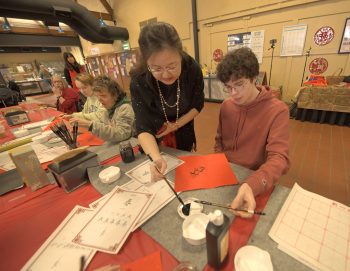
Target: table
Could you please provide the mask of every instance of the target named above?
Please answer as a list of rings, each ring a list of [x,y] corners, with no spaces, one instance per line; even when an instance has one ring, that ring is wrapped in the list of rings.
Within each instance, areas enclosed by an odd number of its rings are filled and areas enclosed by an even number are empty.
[[[52,187],[46,191],[0,214],[0,248],[2,252],[0,258],[0,270],[18,270],[35,252],[75,205],[89,206],[87,205],[101,196],[97,191],[105,193],[113,187],[106,188],[105,186],[92,180],[92,185],[88,184],[69,194],[57,187]],[[178,202],[174,200],[130,236],[119,254],[113,255],[98,252],[87,269],[90,270],[111,263],[126,263],[156,251],[161,251],[164,270],[171,270],[181,261],[189,260],[197,265],[200,271],[206,262],[206,250],[204,245],[195,247],[189,245],[181,238],[181,226],[182,220],[176,213]],[[238,248],[245,245],[258,220],[263,221],[254,231],[250,241],[261,248],[268,243],[272,248],[270,252],[276,270],[288,270],[292,267],[299,266],[305,270],[309,270],[292,258],[275,248],[276,244],[270,240],[265,240],[266,234],[263,230],[268,231],[270,227],[266,227],[265,223],[272,224],[282,204],[290,189],[277,187],[272,194],[273,199],[265,210],[266,216],[260,218],[256,216],[252,219],[235,218],[230,228],[230,252],[224,270],[232,270],[234,256]],[[238,186],[227,186],[208,190],[189,191],[182,193],[181,197],[193,196],[223,203],[233,198],[237,191]],[[147,158],[143,155],[137,153],[135,162],[128,164],[121,163],[118,157],[111,161],[112,165],[119,161],[118,165],[124,172]],[[239,180],[245,178],[250,171],[236,165],[231,165]],[[269,193],[257,198],[257,208],[263,208],[269,197]],[[165,152],[175,155],[183,155],[188,153],[166,148]],[[129,180],[125,175],[119,180],[118,185]],[[169,173],[169,179],[174,178],[174,173]],[[212,270],[206,266],[204,270]],[[230,213],[224,212],[232,218]]]
[[[307,120],[314,122],[326,123],[344,125],[350,125],[350,87],[344,86],[330,85],[332,86],[311,86],[303,87],[298,91],[297,104],[298,109],[296,119]]]

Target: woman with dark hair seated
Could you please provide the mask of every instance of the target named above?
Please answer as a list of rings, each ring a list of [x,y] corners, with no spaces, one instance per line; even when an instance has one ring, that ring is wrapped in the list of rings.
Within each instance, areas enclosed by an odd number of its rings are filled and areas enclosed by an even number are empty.
[[[99,101],[106,110],[101,116],[98,116],[99,119],[90,120],[79,118],[74,118],[70,119],[70,123],[77,121],[80,127],[86,127],[94,134],[106,141],[119,142],[129,139],[134,133],[134,126],[135,116],[131,105],[123,89],[119,86],[117,82],[106,76],[98,76],[93,83],[93,90]]]

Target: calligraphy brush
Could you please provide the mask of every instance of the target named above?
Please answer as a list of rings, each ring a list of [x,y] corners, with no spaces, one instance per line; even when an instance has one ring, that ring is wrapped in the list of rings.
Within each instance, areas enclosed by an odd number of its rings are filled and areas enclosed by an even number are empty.
[[[63,131],[67,138],[71,143],[73,146],[74,141],[73,143],[73,139],[66,125],[62,120],[59,124],[59,127],[61,127]]]
[[[194,202],[202,204],[214,206],[229,209],[235,211],[246,212],[251,214],[262,215],[266,215],[266,213],[259,211],[252,210],[238,209],[233,208],[229,206],[216,203],[208,202],[209,201],[194,200]]]
[[[184,215],[188,216],[190,212],[190,209],[191,203],[185,204],[184,203],[180,196],[179,196],[171,185],[168,179],[163,175],[155,164],[154,165],[155,167],[158,172],[159,173],[161,174],[167,184],[175,195],[176,197],[182,205],[182,211]],[[152,158],[148,153],[147,155],[150,160],[150,161],[154,162]]]
[[[54,125],[49,128],[60,138],[68,145],[72,148],[74,148],[74,147],[69,140],[70,139],[67,139],[65,134],[60,127],[59,127],[54,124]]]
[[[78,127],[78,123],[76,120],[73,125],[73,142],[76,147],[77,144],[77,137]]]

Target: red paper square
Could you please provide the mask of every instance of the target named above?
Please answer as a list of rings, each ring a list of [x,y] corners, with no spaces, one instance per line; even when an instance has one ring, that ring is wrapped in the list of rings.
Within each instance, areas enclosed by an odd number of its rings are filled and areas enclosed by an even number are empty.
[[[237,184],[238,183],[237,179],[232,170],[227,160],[225,155],[221,153],[211,154],[203,156],[182,156],[178,158],[186,162],[180,166],[176,169],[175,184],[175,189],[177,192],[184,191],[199,189],[215,188],[220,186]]]

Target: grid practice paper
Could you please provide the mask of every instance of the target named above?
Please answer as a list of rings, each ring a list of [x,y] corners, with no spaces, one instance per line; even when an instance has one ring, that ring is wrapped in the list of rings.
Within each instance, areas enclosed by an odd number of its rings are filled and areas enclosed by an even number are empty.
[[[278,248],[315,270],[325,270],[350,271],[350,207],[305,190],[295,183],[293,187],[268,235],[278,243]]]

